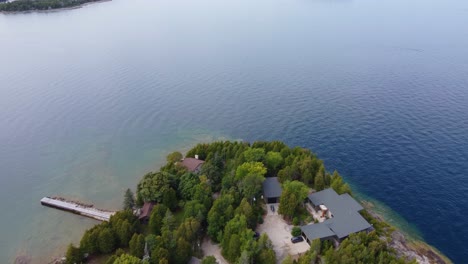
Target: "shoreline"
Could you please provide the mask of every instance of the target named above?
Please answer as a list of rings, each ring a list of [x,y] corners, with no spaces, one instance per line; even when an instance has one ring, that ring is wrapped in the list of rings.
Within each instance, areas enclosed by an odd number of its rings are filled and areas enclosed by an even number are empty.
[[[10,15],[19,14],[41,13],[52,13],[65,11],[79,9],[89,5],[113,1],[111,0],[99,0],[97,1],[92,1],[75,6],[66,7],[54,9],[41,10],[37,9],[21,11],[0,11],[0,14]]]
[[[436,248],[430,245],[421,238],[411,236],[411,234],[407,233],[403,230],[395,226],[390,224],[382,215],[372,210],[375,205],[371,202],[366,200],[362,200],[361,203],[368,213],[373,217],[379,221],[384,222],[390,225],[394,230],[391,235],[391,240],[389,243],[389,247],[393,248],[399,256],[404,256],[409,259],[415,259],[418,263],[427,264],[435,263],[439,263],[454,264],[451,260]]]

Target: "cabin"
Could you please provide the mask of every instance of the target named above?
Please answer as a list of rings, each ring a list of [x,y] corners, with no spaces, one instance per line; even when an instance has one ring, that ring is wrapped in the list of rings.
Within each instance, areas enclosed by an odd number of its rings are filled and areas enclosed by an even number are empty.
[[[181,160],[180,164],[185,167],[188,171],[195,173],[200,173],[204,161],[199,159],[197,154],[196,156],[195,154],[195,158],[187,158],[187,157]]]
[[[306,239],[309,245],[313,239],[327,240],[333,240],[340,242],[351,234],[364,231],[370,231],[372,227],[360,214],[359,212],[364,209],[359,203],[348,194],[339,195],[331,188],[326,189],[309,195],[307,200],[310,205],[321,217],[326,219],[320,223],[306,225],[301,227],[302,234]]]
[[[266,177],[262,185],[263,192],[263,196],[267,204],[270,203],[279,203],[281,194],[282,194],[282,188],[280,183],[279,182],[277,177]]]
[[[151,202],[145,202],[143,206],[140,211],[139,218],[140,221],[144,222],[148,222],[151,215],[151,213],[154,207],[155,203]]]

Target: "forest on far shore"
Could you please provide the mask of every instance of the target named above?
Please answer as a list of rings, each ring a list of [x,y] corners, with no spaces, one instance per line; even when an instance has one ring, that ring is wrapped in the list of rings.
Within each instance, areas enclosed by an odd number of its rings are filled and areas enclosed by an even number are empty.
[[[86,3],[100,1],[98,0],[16,0],[16,1],[5,3],[0,4],[0,11],[7,12],[15,12],[36,11],[49,10],[74,7],[82,5]],[[4,2],[7,0],[0,0],[0,2]]]

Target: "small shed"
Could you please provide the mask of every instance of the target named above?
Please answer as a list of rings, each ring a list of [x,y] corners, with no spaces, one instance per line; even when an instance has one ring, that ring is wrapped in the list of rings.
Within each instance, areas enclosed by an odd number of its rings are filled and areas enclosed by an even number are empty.
[[[143,206],[140,211],[139,220],[142,221],[149,221],[149,219],[151,215],[151,213],[155,204],[152,202],[145,202]]]
[[[282,192],[282,188],[280,183],[279,182],[277,177],[269,177],[264,180],[263,185],[263,195],[266,203],[279,203],[280,197]]]

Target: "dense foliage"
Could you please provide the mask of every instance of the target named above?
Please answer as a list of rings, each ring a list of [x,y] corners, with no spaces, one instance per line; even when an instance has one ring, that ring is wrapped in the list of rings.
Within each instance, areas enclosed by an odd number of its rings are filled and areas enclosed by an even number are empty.
[[[16,0],[16,1],[5,3],[0,4],[0,11],[11,12],[27,11],[40,10],[48,10],[53,9],[66,8],[78,6],[86,3],[100,1],[98,0]]]
[[[296,225],[306,220],[301,215],[307,215],[303,205],[304,200],[311,189],[320,190],[331,187],[339,193],[351,193],[350,188],[336,171],[332,175],[326,171],[323,162],[308,150],[297,147],[290,148],[280,141],[256,142],[252,144],[241,142],[218,142],[197,145],[187,153],[187,157],[199,156],[205,162],[199,174],[188,171],[180,162],[182,155],[178,151],[167,156],[167,164],[157,172],[147,173],[138,184],[134,200],[132,190],[126,190],[124,198],[124,206],[127,210],[118,213],[112,217],[109,223],[103,223],[87,230],[82,239],[79,248],[70,245],[67,254],[71,261],[78,263],[84,254],[114,254],[109,258],[108,263],[142,263],[139,259],[144,259],[148,263],[170,263],[185,264],[193,256],[202,256],[200,246],[205,235],[221,245],[221,254],[231,263],[276,263],[276,257],[272,243],[266,234],[257,235],[254,231],[263,220],[264,204],[262,197],[262,183],[266,177],[278,176],[283,188],[279,210],[286,220],[291,220]],[[381,225],[367,213],[363,215],[376,226],[376,231],[368,235],[364,233],[351,236],[336,249],[325,243],[313,241],[310,250],[296,261],[286,257],[283,263],[318,263],[325,261],[329,263],[403,263],[404,261],[396,258],[380,237],[388,235],[391,230],[385,225]],[[148,222],[142,225],[130,209],[141,206],[146,202],[155,203]],[[217,263],[213,257],[205,257],[202,263]],[[300,229],[296,227],[293,231],[293,235],[300,235]]]

